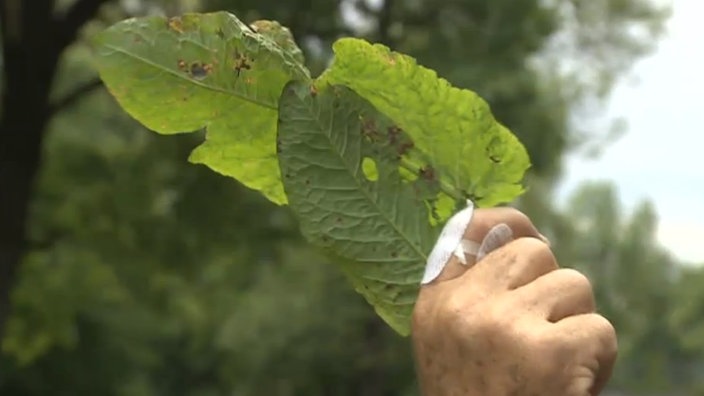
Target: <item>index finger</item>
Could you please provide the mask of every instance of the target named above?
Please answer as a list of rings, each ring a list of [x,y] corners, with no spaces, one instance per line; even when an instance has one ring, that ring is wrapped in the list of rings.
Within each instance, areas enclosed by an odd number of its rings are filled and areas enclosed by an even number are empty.
[[[531,237],[546,240],[538,231],[531,221],[526,215],[514,208],[508,207],[494,207],[496,208],[479,209],[467,208],[474,211],[470,216],[463,210],[448,221],[428,262],[422,284],[434,284],[459,277],[469,269],[484,255],[516,238]],[[467,221],[463,226],[464,231],[460,237],[455,236],[456,240],[444,239],[448,227],[458,228],[458,221]],[[440,257],[447,261],[440,263],[430,261]],[[440,249],[444,249],[443,255],[437,254],[433,256]],[[464,249],[459,251],[458,246]]]

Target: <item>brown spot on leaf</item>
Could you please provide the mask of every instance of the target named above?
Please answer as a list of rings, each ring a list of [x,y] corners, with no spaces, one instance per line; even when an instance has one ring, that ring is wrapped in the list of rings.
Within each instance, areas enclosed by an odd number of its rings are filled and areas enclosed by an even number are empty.
[[[387,128],[387,133],[389,140],[390,144],[394,144],[397,142],[398,138],[402,131],[402,129],[397,126],[392,125]]]
[[[233,67],[236,72],[238,77],[239,77],[242,71],[251,70],[254,59],[249,57],[245,54],[240,53],[239,51],[235,51],[234,56],[234,67]]]
[[[207,77],[212,70],[212,65],[208,64],[205,64],[201,62],[192,62],[189,67],[189,73],[193,78],[197,80],[201,80]]]
[[[373,142],[378,141],[381,136],[377,128],[375,120],[370,118],[365,118],[361,117],[361,134],[368,140]]]
[[[414,147],[414,143],[412,141],[408,141],[400,144],[398,148],[398,152],[399,156],[402,156],[406,154]]]
[[[182,21],[180,17],[171,17],[173,18],[169,18],[167,24],[169,29],[170,29],[177,32],[178,33],[183,33],[183,25]]]
[[[419,171],[419,176],[426,180],[431,181],[435,181],[435,173],[434,169],[430,166],[426,166],[428,167],[422,167]]]

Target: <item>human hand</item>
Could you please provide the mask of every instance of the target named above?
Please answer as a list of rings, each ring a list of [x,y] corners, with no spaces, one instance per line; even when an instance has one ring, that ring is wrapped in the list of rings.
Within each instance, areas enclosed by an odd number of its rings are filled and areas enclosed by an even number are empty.
[[[506,395],[573,396],[598,395],[610,377],[617,352],[616,333],[608,320],[595,313],[595,304],[590,283],[584,275],[572,269],[560,269],[548,245],[525,215],[511,208],[476,209],[463,238],[481,242],[492,227],[504,223],[510,227],[513,239],[476,262],[473,255],[465,255],[466,266],[453,255],[438,277],[422,287],[414,311],[412,333],[421,388],[424,396],[502,396]]]

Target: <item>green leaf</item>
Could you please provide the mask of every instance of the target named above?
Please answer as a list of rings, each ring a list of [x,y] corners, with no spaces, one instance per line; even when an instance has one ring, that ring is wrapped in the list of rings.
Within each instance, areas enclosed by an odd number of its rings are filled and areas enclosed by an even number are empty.
[[[472,91],[453,87],[433,71],[418,65],[415,60],[405,55],[393,52],[383,45],[373,45],[361,39],[340,39],[334,45],[335,58],[333,65],[317,80],[318,89],[326,84],[341,84],[349,87],[371,103],[408,133],[418,150],[424,154],[424,159],[435,172],[445,190],[456,199],[464,196],[472,198],[478,206],[491,206],[512,200],[524,191],[520,183],[530,164],[526,150],[513,134],[494,119],[486,102]]]
[[[291,40],[286,41],[287,30],[279,25],[269,29],[265,35],[258,34],[229,13],[219,12],[210,14],[190,14],[175,18],[151,17],[126,20],[111,27],[97,36],[99,72],[108,89],[127,112],[150,129],[165,134],[188,132],[207,127],[207,140],[191,154],[190,161],[204,164],[218,172],[235,178],[250,188],[259,190],[275,203],[284,204],[286,199],[282,186],[277,162],[275,140],[278,99],[285,84],[292,79],[309,80],[309,74],[301,62],[300,51]],[[285,49],[278,45],[274,36],[286,45]]]
[[[328,252],[342,267],[356,288],[375,308],[378,314],[401,334],[408,334],[411,314],[428,253],[434,244],[440,230],[430,225],[427,202],[438,195],[437,185],[424,178],[408,181],[399,173],[400,161],[395,146],[385,138],[381,138],[387,131],[397,129],[392,122],[351,90],[342,86],[328,87],[315,92],[307,83],[292,82],[285,88],[281,98],[278,137],[280,150],[279,161],[289,204],[298,217],[303,233],[310,242]]]

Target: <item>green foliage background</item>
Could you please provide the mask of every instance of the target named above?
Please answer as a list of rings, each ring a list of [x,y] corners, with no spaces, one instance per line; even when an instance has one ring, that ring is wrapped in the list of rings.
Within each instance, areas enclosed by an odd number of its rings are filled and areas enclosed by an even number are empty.
[[[190,152],[203,141],[204,134],[161,136],[147,131],[122,111],[107,92],[97,89],[53,118],[44,145],[41,173],[31,204],[31,243],[13,294],[14,314],[6,330],[0,362],[0,395],[60,395],[417,395],[409,341],[394,334],[355,292],[337,268],[306,245],[289,210],[208,169],[185,162]],[[95,76],[94,57],[86,38],[130,14],[228,9],[246,21],[267,18],[288,25],[301,45],[313,76],[319,74],[329,62],[331,43],[340,35],[358,35],[411,55],[458,86],[471,88],[487,99],[496,115],[525,143],[534,166],[529,179],[531,190],[517,203],[535,219],[542,232],[550,236],[561,263],[586,271],[593,281],[601,309],[618,327],[621,352],[611,389],[632,395],[699,394],[704,360],[702,270],[677,263],[654,241],[657,216],[646,202],[633,213],[624,213],[613,186],[597,183],[584,186],[566,208],[555,207],[551,194],[565,151],[602,136],[569,123],[569,114],[588,101],[606,97],[614,80],[657,41],[628,35],[628,22],[642,26],[656,38],[665,16],[646,0],[541,2],[528,0],[383,2],[382,6],[350,0],[363,17],[351,22],[339,12],[340,3],[332,1],[180,1],[150,2],[145,0],[128,9],[110,1],[63,56],[54,87],[56,97]],[[581,61],[575,74],[556,73],[553,37],[559,34],[569,38],[558,55]]]

